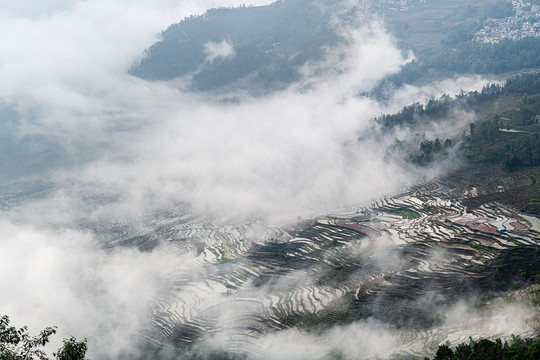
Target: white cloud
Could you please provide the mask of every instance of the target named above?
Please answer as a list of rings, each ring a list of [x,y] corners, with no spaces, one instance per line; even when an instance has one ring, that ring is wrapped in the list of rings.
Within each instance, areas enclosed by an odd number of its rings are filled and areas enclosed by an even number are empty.
[[[156,293],[156,274],[179,266],[181,254],[190,266],[190,256],[164,247],[147,254],[131,250],[103,251],[94,235],[80,231],[79,223],[137,217],[156,208],[188,203],[201,213],[224,218],[264,217],[286,219],[302,214],[319,214],[334,206],[356,203],[393,191],[416,176],[397,163],[384,162],[385,142],[393,141],[393,136],[377,141],[357,137],[373,130],[369,118],[386,110],[384,106],[355,94],[373,86],[381,77],[396,71],[407,61],[381,27],[374,24],[351,32],[347,47],[333,50],[326,62],[306,65],[304,82],[263,98],[241,97],[239,103],[225,103],[209,97],[191,94],[167,83],[151,83],[127,75],[127,70],[155,40],[162,29],[192,13],[201,13],[206,7],[238,5],[241,1],[93,0],[36,2],[35,7],[15,1],[4,3],[0,15],[0,98],[15,108],[19,115],[13,135],[38,134],[61,147],[69,161],[51,159],[44,172],[33,172],[33,176],[52,184],[48,193],[26,199],[2,212],[5,221],[0,228],[0,288],[10,290],[0,295],[0,307],[19,321],[37,327],[57,325],[68,334],[90,338],[102,345],[91,348],[99,359],[100,349],[120,352],[129,348],[148,300]],[[234,54],[231,43],[207,43],[209,61]],[[405,94],[395,103],[406,104],[409,95]],[[424,89],[426,96],[439,90]]]
[[[216,59],[229,58],[234,57],[235,53],[234,47],[225,40],[223,40],[218,43],[210,41],[204,44],[204,50],[207,56],[205,61],[211,63]]]
[[[399,347],[398,336],[388,326],[373,320],[368,320],[344,326],[336,326],[318,336],[303,335],[294,330],[285,331],[276,335],[270,335],[263,340],[263,355],[260,359],[308,359],[321,357],[332,352],[344,354],[345,358],[357,359],[386,358],[393,354]]]
[[[156,294],[159,273],[172,269],[183,257],[171,248],[162,248],[150,253],[141,253],[135,250],[121,249],[106,252],[99,248],[90,234],[71,230],[51,231],[29,226],[17,225],[2,221],[0,233],[0,282],[1,286],[0,299],[3,314],[9,315],[15,325],[29,325],[31,335],[48,326],[57,326],[60,334],[51,338],[52,344],[48,347],[53,350],[61,346],[61,339],[73,335],[79,338],[88,338],[91,346],[91,353],[101,358],[114,358],[133,349],[137,341],[141,325],[146,320],[147,306]]]

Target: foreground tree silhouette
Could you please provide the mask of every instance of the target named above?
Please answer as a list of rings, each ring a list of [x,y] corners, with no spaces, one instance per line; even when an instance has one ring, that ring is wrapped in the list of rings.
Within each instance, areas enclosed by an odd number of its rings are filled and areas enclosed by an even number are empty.
[[[53,355],[59,360],[83,360],[85,356],[87,349],[87,341],[85,338],[82,342],[78,342],[73,336],[68,339],[63,339],[63,346],[58,352]]]
[[[56,333],[56,327],[48,327],[41,331],[39,335],[35,336],[30,336],[26,326],[18,329],[10,325],[10,318],[5,315],[0,318],[0,360],[28,360],[33,359],[48,360],[47,353],[41,348],[46,345],[49,341],[50,336]],[[70,339],[64,339],[64,345],[55,353],[55,357],[60,360],[83,360],[87,349],[87,340],[78,343],[75,338],[71,337]]]
[[[452,360],[452,359],[454,355],[453,351],[446,345],[440,345],[436,353],[436,355],[434,358],[434,360]]]
[[[540,338],[528,339],[522,339],[521,337],[512,335],[509,343],[500,341],[502,339],[495,339],[494,341],[487,339],[482,339],[475,341],[469,336],[469,344],[463,343],[458,345],[454,351],[448,346],[444,344],[440,345],[433,360],[536,360],[540,359]]]

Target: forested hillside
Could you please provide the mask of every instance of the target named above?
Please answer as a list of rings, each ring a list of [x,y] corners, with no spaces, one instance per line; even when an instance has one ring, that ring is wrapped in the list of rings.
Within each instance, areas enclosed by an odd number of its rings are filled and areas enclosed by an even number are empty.
[[[207,90],[225,86],[245,77],[250,76],[264,88],[277,88],[298,78],[298,68],[308,61],[320,59],[323,54],[322,46],[333,45],[340,41],[340,37],[331,24],[332,12],[320,3],[303,0],[280,2],[267,6],[211,9],[201,16],[193,16],[171,26],[162,33],[162,40],[148,49],[146,58],[131,71],[134,75],[153,80],[167,80],[193,72],[193,86],[200,90]],[[224,42],[230,46],[233,52],[230,57],[224,56],[209,60],[208,44]]]
[[[150,80],[169,80],[186,75],[193,89],[204,91],[234,87],[249,90],[253,93],[263,93],[282,88],[300,79],[300,68],[308,62],[321,60],[328,50],[344,42],[344,34],[352,28],[357,28],[375,21],[380,22],[392,33],[403,52],[413,51],[416,59],[386,81],[374,94],[380,95],[382,88],[437,77],[460,73],[497,74],[540,66],[537,50],[540,40],[534,38],[490,44],[472,42],[474,35],[488,19],[514,15],[511,3],[505,0],[490,0],[481,2],[433,0],[423,2],[411,0],[401,9],[391,7],[385,2],[378,1],[355,4],[344,1],[281,0],[267,6],[211,9],[201,16],[191,16],[171,26],[161,34],[162,40],[151,46],[140,63],[134,65],[131,74]],[[222,53],[211,53],[220,45]]]
[[[482,339],[475,341],[470,339],[469,343],[462,343],[453,348],[446,345],[440,345],[433,360],[482,360],[486,359],[493,360],[504,360],[508,359],[517,360],[535,360],[540,358],[540,339],[522,339],[518,336],[513,336],[510,342],[504,342],[499,339],[492,341],[488,339]]]

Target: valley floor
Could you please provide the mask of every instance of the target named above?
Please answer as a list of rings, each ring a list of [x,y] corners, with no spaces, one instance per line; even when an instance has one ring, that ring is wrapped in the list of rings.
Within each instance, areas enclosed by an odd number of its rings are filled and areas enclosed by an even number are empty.
[[[229,352],[257,357],[263,354],[269,336],[285,333],[308,338],[322,348],[322,359],[336,349],[336,345],[323,339],[336,328],[369,327],[374,321],[398,341],[390,348],[365,344],[361,358],[389,358],[400,353],[416,356],[432,355],[438,345],[447,341],[455,345],[472,337],[509,337],[512,333],[527,337],[540,335],[538,286],[540,269],[540,236],[537,219],[498,202],[488,202],[466,206],[468,197],[494,192],[501,192],[533,180],[522,173],[494,176],[495,168],[476,167],[456,171],[445,179],[419,184],[401,194],[376,200],[364,206],[299,223],[288,229],[275,229],[258,222],[223,227],[197,220],[171,221],[150,237],[165,237],[178,246],[197,254],[190,268],[171,272],[164,279],[161,295],[154,303],[150,315],[153,326],[145,336],[150,343],[184,349],[211,339],[220,343]]]

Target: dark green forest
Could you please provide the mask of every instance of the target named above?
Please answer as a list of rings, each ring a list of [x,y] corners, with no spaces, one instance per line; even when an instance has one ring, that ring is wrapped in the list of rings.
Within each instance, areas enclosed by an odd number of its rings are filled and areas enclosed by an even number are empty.
[[[480,91],[462,93],[454,97],[444,95],[437,99],[432,99],[426,104],[416,103],[405,107],[397,114],[385,114],[372,119],[386,129],[401,126],[413,128],[432,122],[439,122],[450,116],[455,109],[476,113],[479,120],[469,124],[469,129],[463,136],[462,149],[463,155],[471,162],[489,162],[500,163],[505,171],[512,171],[525,167],[532,167],[540,165],[540,126],[536,116],[540,114],[540,73],[533,72],[511,77],[504,85],[488,84]],[[457,139],[425,139],[419,144],[418,152],[412,157],[415,162],[425,164],[435,159],[437,155],[456,143]]]
[[[264,88],[280,88],[282,84],[287,84],[299,78],[298,68],[309,60],[319,60],[324,54],[323,46],[331,44],[335,45],[344,39],[330,26],[331,13],[326,6],[333,6],[331,1],[316,3],[304,0],[276,2],[268,6],[242,6],[238,8],[225,8],[211,9],[201,16],[191,16],[176,24],[172,25],[161,34],[162,40],[156,43],[146,51],[147,56],[135,67],[131,70],[131,74],[150,80],[167,80],[193,72],[193,87],[199,90],[209,90],[228,85],[249,75]],[[210,62],[206,62],[205,44],[209,42],[220,42],[224,39],[234,47],[235,53],[234,59],[220,59]]]
[[[199,16],[190,16],[168,27],[161,35],[161,39],[149,48],[141,62],[132,66],[131,74],[150,80],[168,80],[189,74],[193,89],[203,91],[236,86],[241,79],[264,92],[282,88],[300,79],[299,68],[308,62],[323,59],[327,50],[345,42],[342,31],[348,27],[358,27],[377,18],[395,37],[398,45],[405,53],[412,49],[417,59],[403,67],[402,71],[390,77],[372,93],[381,97],[385,88],[414,82],[420,79],[459,73],[500,74],[540,66],[539,39],[532,38],[515,41],[504,41],[497,44],[481,44],[470,41],[488,18],[501,18],[514,15],[511,3],[505,0],[487,0],[482,2],[433,0],[423,2],[410,0],[406,11],[396,11],[387,3],[373,2],[370,17],[362,13],[367,10],[339,1],[290,0],[278,1],[267,6],[242,6],[235,8],[214,8]],[[235,50],[235,57],[218,59],[210,62],[206,61],[205,43],[227,41]]]
[[[499,43],[491,44],[469,42],[463,42],[455,47],[444,48],[434,54],[421,56],[419,60],[413,61],[403,67],[402,71],[388,78],[386,83],[398,86],[416,81],[427,74],[441,72],[457,73],[494,74],[503,74],[528,69],[540,68],[540,38],[526,38],[521,40],[504,40]]]
[[[488,339],[481,339],[476,341],[470,338],[469,343],[462,343],[453,348],[445,344],[440,345],[433,360],[535,360],[540,359],[540,343],[539,339],[522,339],[518,336],[513,335],[509,342],[502,342],[500,338],[493,341]]]

